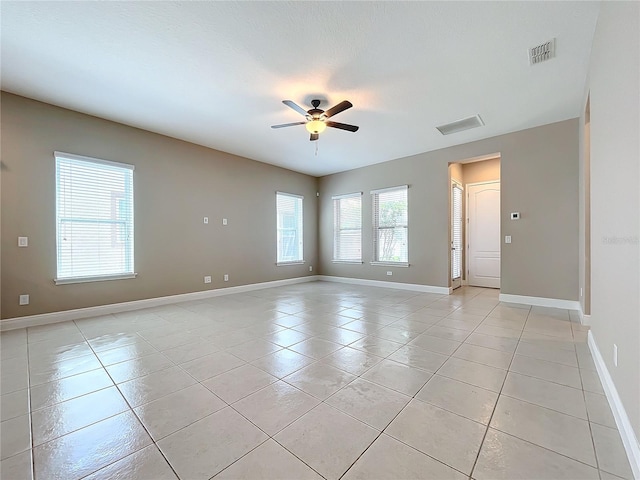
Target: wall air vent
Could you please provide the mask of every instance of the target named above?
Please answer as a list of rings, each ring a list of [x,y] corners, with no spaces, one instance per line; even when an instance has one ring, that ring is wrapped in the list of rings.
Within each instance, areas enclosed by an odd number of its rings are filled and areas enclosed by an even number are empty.
[[[436,127],[442,135],[447,135],[470,129],[485,125],[479,114],[475,115],[447,124]]]
[[[555,57],[555,38],[554,38],[544,43],[531,48],[528,51],[530,65],[534,65],[551,59]]]

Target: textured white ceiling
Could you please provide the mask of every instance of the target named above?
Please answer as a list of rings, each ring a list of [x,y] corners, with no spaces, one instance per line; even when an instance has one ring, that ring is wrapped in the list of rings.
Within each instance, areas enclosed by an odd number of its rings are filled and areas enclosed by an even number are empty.
[[[1,2],[1,81],[3,90],[313,175],[332,173],[579,116],[598,6],[595,2],[94,2]],[[320,137],[318,155],[303,126],[274,130],[269,125],[303,120],[280,101],[288,98],[308,108],[312,98],[323,98],[323,109],[348,98],[355,106],[332,119],[361,126],[357,134],[328,128]],[[444,137],[434,127],[478,113],[485,119],[484,127]],[[527,48],[555,37],[557,58],[531,68],[528,63]]]

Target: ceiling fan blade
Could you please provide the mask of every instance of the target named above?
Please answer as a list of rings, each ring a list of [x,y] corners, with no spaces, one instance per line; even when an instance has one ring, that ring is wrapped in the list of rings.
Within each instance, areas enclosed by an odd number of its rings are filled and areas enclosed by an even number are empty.
[[[324,113],[325,118],[328,118],[352,107],[353,106],[351,102],[344,100],[346,101],[343,101],[326,111]]]
[[[310,141],[315,141],[319,139],[319,134],[315,133],[311,133],[310,136]]]
[[[299,113],[304,116],[307,116],[307,111],[302,108],[292,101],[290,100],[282,100],[283,103]]]
[[[274,129],[280,128],[294,126],[299,125],[303,125],[307,122],[295,122],[293,123],[274,125],[270,127]]]
[[[327,126],[344,130],[355,132],[359,130],[358,126],[351,125],[337,122],[328,121],[326,124]]]

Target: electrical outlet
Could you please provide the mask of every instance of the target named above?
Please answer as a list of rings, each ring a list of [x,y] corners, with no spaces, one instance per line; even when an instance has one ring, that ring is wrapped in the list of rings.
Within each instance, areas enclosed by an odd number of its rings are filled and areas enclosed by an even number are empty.
[[[28,247],[28,237],[18,237],[18,247]]]
[[[19,305],[29,305],[30,301],[29,295],[28,294],[24,294],[19,296]]]
[[[224,274],[224,280],[225,282],[229,281],[229,276],[228,274]]]
[[[209,218],[208,217],[204,217],[203,219],[203,223],[206,224],[210,223],[209,222]]]
[[[392,276],[393,274],[393,272],[391,271],[387,271],[386,274],[388,276]]]
[[[618,348],[616,344],[614,344],[613,347],[613,358],[614,366],[618,367]]]
[[[312,272],[313,271],[313,267],[311,266],[309,266],[309,271]]]
[[[205,276],[204,279],[204,283],[206,284],[211,283],[212,279],[212,277],[210,276]]]

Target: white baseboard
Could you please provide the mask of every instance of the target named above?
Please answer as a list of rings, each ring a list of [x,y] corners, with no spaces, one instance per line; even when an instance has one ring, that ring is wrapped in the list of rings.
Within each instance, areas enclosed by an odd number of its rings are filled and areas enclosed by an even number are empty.
[[[588,333],[588,345],[595,363],[598,374],[613,414],[617,426],[628,458],[633,472],[634,478],[640,480],[640,445],[634,431],[629,418],[623,405],[616,388],[596,343],[591,330]]]
[[[584,314],[581,304],[578,312],[579,314],[579,318],[582,325],[589,326],[591,323],[590,319],[591,317],[590,315]]]
[[[0,320],[0,332],[20,328],[30,327],[116,313],[137,310],[181,302],[199,300],[220,296],[294,284],[317,281],[317,276],[308,276],[230,287],[147,299],[62,311]]]
[[[403,283],[384,281],[363,279],[346,277],[319,275],[317,280],[367,286],[391,288],[414,291],[425,293],[433,293],[447,295],[451,294],[452,288],[448,287],[432,286],[427,285]]]
[[[535,306],[540,306],[573,310],[580,310],[580,305],[578,301],[559,299],[518,295],[504,294],[499,294],[499,302],[517,303]]]

